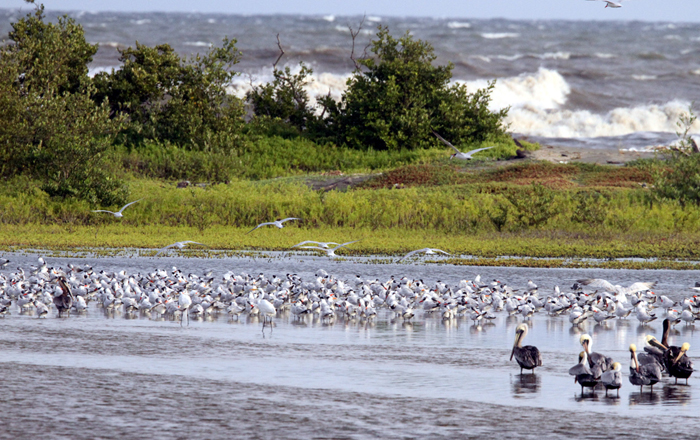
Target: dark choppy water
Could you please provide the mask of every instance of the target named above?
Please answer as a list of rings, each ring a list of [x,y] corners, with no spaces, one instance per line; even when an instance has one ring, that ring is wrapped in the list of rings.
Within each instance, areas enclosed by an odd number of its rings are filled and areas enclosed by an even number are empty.
[[[691,377],[688,386],[665,382],[642,394],[627,382],[630,342],[642,347],[646,333],[660,337],[660,322],[643,327],[634,319],[572,329],[566,317],[534,316],[525,342],[540,347],[545,365],[534,375],[520,375],[515,362],[508,362],[515,327],[523,318],[508,318],[501,312],[495,322],[476,327],[466,317],[446,324],[437,316],[418,314],[412,324],[392,320],[383,312],[373,322],[336,320],[331,326],[310,317],[299,323],[287,315],[276,316],[274,329],[263,336],[258,319],[192,321],[191,326],[136,315],[109,314],[92,307],[86,316],[39,319],[14,313],[0,320],[0,372],[4,393],[0,408],[5,423],[0,438],[112,438],[132,436],[155,438],[477,438],[659,438],[671,435],[692,439],[700,426],[700,399],[697,376]],[[331,262],[324,258],[297,256],[290,258],[254,259],[112,258],[90,259],[48,258],[48,265],[91,264],[97,269],[141,272],[176,265],[186,273],[212,269],[218,278],[226,271],[279,274],[292,271],[305,278],[322,268],[342,279],[400,276],[452,283],[481,274],[484,280],[496,278],[522,288],[529,278],[537,282],[543,297],[554,285],[569,286],[576,278],[596,276],[624,285],[634,281],[658,281],[655,292],[677,298],[689,295],[699,271],[558,270],[408,265],[372,265],[361,262]],[[576,363],[581,332],[593,335],[594,349],[622,362],[625,376],[620,398],[605,398],[603,391],[581,399],[580,389],[566,371]],[[673,344],[689,341],[691,358],[700,343],[700,334],[692,327],[679,326],[672,336]],[[36,262],[36,256],[9,255],[13,265],[25,267]]]
[[[454,78],[475,87],[483,87],[489,79],[499,79],[492,103],[494,108],[511,107],[509,119],[513,131],[546,142],[587,147],[641,149],[675,141],[678,117],[691,102],[700,100],[700,23],[636,22],[594,22],[553,20],[543,21],[366,17],[364,30],[358,38],[358,47],[364,48],[379,24],[387,25],[396,36],[408,30],[417,38],[426,40],[434,46],[438,63],[454,62]],[[271,66],[279,54],[275,37],[279,33],[286,52],[283,62],[294,65],[303,60],[315,70],[314,81],[308,86],[312,96],[332,92],[337,98],[354,66],[349,58],[351,41],[348,25],[357,28],[361,17],[268,15],[250,16],[215,14],[82,12],[70,13],[84,27],[89,41],[101,45],[91,69],[95,72],[119,66],[117,49],[135,45],[135,41],[149,45],[169,43],[181,54],[205,52],[211,43],[218,44],[225,35],[237,39],[244,55],[238,68],[244,73],[235,84],[232,91],[242,96],[253,82],[271,79]],[[0,34],[6,35],[12,22],[31,9],[18,10],[0,10]],[[700,133],[700,122],[693,132]]]

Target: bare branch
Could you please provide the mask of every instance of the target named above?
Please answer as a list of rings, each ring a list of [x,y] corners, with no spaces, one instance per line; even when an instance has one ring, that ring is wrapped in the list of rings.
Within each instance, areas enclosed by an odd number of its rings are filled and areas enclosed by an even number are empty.
[[[279,32],[277,35],[277,44],[280,51],[280,54],[276,60],[273,65],[273,70],[277,71],[276,67],[278,63],[282,57],[285,53],[281,45],[280,39],[279,36]]]
[[[364,22],[366,18],[366,13],[360,22],[357,30],[355,32],[349,24],[348,28],[350,32],[352,40],[352,46],[350,58],[353,62],[358,71],[361,67],[358,63],[355,57],[355,42],[356,38],[360,33],[362,29]],[[368,45],[365,49],[365,52],[363,53],[363,57],[365,56]]]

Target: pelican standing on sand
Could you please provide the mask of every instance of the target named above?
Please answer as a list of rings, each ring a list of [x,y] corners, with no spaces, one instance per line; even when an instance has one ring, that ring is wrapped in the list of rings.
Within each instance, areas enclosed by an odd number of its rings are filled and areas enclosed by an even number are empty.
[[[122,207],[119,211],[115,212],[110,211],[106,210],[94,210],[91,212],[104,212],[112,214],[115,218],[122,218],[123,216],[122,212],[128,207],[133,204],[143,200],[144,199],[141,199],[134,201],[127,204]]]
[[[451,155],[450,158],[451,159],[471,160],[473,155],[478,152],[494,148],[494,146],[482,148],[477,149],[464,153],[460,151],[453,145],[449,142],[443,138],[437,133],[433,131],[433,134],[442,142],[446,145],[452,148],[456,153]]]
[[[528,325],[523,323],[517,326],[515,332],[515,339],[513,348],[511,353],[510,360],[512,360],[514,356],[521,369],[521,375],[524,368],[525,369],[532,370],[533,374],[535,368],[542,365],[542,361],[540,353],[537,347],[531,345],[523,346],[521,345],[524,338],[528,331]]]

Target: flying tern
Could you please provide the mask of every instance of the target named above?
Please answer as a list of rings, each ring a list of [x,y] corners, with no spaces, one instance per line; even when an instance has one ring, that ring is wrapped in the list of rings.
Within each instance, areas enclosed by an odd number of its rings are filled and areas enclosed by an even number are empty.
[[[449,142],[443,138],[437,133],[433,131],[433,134],[442,142],[446,145],[452,148],[456,153],[451,155],[450,159],[454,158],[464,160],[471,160],[473,155],[478,152],[494,148],[494,146],[481,148],[477,149],[464,153],[460,151],[453,145]]]

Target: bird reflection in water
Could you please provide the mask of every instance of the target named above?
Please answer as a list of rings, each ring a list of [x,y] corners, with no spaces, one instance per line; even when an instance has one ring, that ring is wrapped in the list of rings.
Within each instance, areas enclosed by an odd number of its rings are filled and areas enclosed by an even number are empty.
[[[540,375],[527,373],[529,374],[517,374],[511,376],[511,381],[512,393],[515,398],[523,395],[533,394],[538,393],[541,383],[541,379]]]
[[[638,405],[655,405],[660,404],[661,398],[658,392],[654,393],[646,392],[640,392],[639,391],[630,393],[629,398],[629,405],[630,407]]]
[[[676,385],[672,384],[665,384],[662,390],[663,402],[665,404],[681,405],[685,405],[689,403],[691,399],[690,389],[687,385],[681,384]]]

